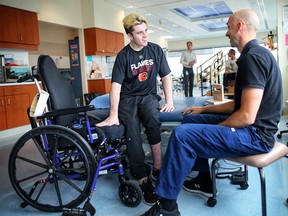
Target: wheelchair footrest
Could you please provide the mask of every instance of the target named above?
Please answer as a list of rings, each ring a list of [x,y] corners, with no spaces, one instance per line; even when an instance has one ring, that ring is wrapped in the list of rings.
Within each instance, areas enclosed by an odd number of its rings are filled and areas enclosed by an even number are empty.
[[[86,211],[84,209],[78,208],[74,208],[70,209],[66,208],[63,208],[62,215],[63,216],[87,216]]]
[[[85,203],[83,208],[63,208],[62,213],[63,211],[62,216],[87,216],[87,212],[91,215],[89,216],[94,216],[96,214],[96,210],[89,201],[89,198]]]
[[[246,178],[245,174],[246,175],[245,171],[235,171],[231,176],[231,184],[239,185],[243,185],[241,184],[246,183]]]

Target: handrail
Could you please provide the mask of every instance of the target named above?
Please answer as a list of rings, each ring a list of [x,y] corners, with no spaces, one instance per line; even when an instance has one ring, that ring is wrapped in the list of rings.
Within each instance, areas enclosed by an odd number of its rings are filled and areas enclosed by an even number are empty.
[[[223,56],[223,51],[220,51],[214,55],[199,66],[198,66],[196,71],[197,83],[199,83],[200,81],[201,95],[204,96],[203,89],[204,88],[203,84],[203,80],[206,79],[206,81],[209,80],[212,87],[212,84],[217,82],[217,78],[220,78],[219,77],[220,73],[224,70],[225,66],[225,62],[227,57],[227,55]],[[219,79],[218,80],[218,84],[220,82]]]

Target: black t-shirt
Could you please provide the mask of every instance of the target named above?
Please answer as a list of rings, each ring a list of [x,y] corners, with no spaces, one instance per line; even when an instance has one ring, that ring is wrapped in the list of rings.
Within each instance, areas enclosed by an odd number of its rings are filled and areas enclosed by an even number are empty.
[[[242,91],[243,88],[257,88],[264,89],[263,97],[253,126],[257,128],[259,134],[262,138],[269,146],[273,146],[275,141],[274,136],[278,129],[278,124],[280,120],[282,109],[282,82],[281,73],[278,64],[270,51],[259,45],[255,38],[245,45],[240,57],[237,59],[238,70],[235,83],[235,107],[234,111],[236,111],[240,108]]]
[[[157,94],[157,75],[164,77],[170,73],[170,69],[163,51],[159,45],[149,42],[147,46],[143,47],[143,49],[139,51],[136,51],[131,48],[129,44],[124,47],[118,54],[116,58],[114,66],[112,72],[112,82],[116,82],[122,85],[121,88],[121,95],[141,96],[151,94]]]

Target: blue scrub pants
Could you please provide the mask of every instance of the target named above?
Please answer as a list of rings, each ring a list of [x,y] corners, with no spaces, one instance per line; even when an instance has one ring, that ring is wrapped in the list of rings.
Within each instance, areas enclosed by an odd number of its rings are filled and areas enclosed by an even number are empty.
[[[156,193],[160,196],[167,199],[177,199],[185,179],[194,166],[197,157],[209,159],[210,158],[218,158],[237,157],[256,154],[269,152],[271,148],[263,142],[255,127],[251,126],[243,128],[233,128],[216,125],[227,118],[228,116],[208,114],[189,114],[184,117],[182,124],[174,129],[170,137],[169,142],[156,186]],[[194,123],[196,122],[203,122],[201,123]]]

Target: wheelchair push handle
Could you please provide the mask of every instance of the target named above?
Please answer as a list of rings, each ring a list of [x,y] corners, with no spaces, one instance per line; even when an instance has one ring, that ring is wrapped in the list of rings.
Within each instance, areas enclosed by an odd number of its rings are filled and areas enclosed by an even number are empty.
[[[23,77],[22,77],[17,80],[17,83],[21,83],[29,80],[32,80],[36,81],[33,79],[37,79],[33,76],[31,75],[27,75]]]
[[[25,82],[29,80],[31,80],[35,82],[38,92],[39,93],[41,93],[42,90],[41,89],[38,81],[36,77],[32,75],[27,75],[23,77],[22,77],[17,80],[17,83],[20,83]]]

